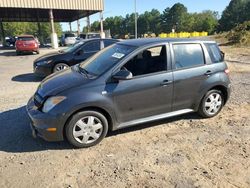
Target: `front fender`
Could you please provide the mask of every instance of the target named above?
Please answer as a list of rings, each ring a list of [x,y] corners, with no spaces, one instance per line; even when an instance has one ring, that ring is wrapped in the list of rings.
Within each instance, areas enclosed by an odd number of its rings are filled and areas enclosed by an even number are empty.
[[[61,103],[55,107],[52,111],[52,113],[62,114],[64,116],[65,122],[66,123],[69,118],[75,113],[85,108],[96,108],[101,109],[108,113],[112,120],[116,121],[116,117],[115,114],[113,110],[113,103],[112,98],[111,98],[103,92],[104,90],[104,85],[103,87],[99,85],[95,87],[86,87],[82,88],[78,87],[62,93],[59,95],[66,96],[66,100]],[[100,89],[103,88],[103,90]]]

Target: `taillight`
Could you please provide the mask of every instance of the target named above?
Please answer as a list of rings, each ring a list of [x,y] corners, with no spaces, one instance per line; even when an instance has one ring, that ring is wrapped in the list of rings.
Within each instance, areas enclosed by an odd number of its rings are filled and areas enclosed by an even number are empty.
[[[226,74],[229,74],[230,72],[229,68],[228,70],[227,68],[225,71]]]
[[[16,43],[16,47],[17,46],[21,45],[21,42],[17,41]]]

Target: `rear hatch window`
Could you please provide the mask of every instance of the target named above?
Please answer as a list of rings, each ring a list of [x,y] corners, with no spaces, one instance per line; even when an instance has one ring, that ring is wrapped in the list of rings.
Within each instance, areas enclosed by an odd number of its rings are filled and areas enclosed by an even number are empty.
[[[18,39],[16,40],[23,41],[33,41],[35,39],[32,37],[18,37]]]

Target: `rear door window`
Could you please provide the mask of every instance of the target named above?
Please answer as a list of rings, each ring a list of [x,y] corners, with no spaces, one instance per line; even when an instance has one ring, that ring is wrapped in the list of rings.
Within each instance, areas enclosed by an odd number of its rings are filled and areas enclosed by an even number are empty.
[[[207,49],[213,63],[223,62],[221,61],[223,61],[223,57],[219,48],[217,44],[215,43],[205,43],[205,45]]]
[[[18,39],[16,40],[23,41],[33,41],[35,39],[32,37],[18,37]]]
[[[178,69],[186,68],[203,65],[205,64],[204,55],[202,47],[200,44],[173,44],[173,48],[175,63],[175,68]]]

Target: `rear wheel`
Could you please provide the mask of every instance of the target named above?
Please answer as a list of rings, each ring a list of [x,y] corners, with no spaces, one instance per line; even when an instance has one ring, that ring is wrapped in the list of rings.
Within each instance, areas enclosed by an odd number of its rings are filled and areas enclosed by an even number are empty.
[[[55,65],[53,69],[53,71],[54,73],[68,68],[69,66],[67,64],[63,63],[59,63]]]
[[[81,148],[85,148],[93,146],[101,142],[106,135],[108,131],[108,122],[104,115],[96,111],[84,111],[78,113],[74,115],[68,123],[65,128],[65,132],[67,139],[70,143],[76,147]]]
[[[221,91],[219,90],[211,90],[207,92],[207,93],[202,100],[199,108],[198,112],[202,117],[209,118],[216,116],[219,113],[223,107],[224,103],[224,97]]]

